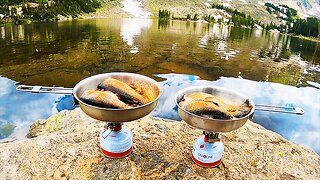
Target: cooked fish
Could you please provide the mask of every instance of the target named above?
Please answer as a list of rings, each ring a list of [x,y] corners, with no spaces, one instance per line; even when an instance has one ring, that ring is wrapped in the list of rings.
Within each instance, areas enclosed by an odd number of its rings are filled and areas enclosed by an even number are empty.
[[[147,103],[148,101],[140,94],[137,92],[142,92],[141,87],[140,89],[136,87],[134,89],[127,84],[116,79],[114,79],[110,78],[105,80],[98,85],[98,89],[104,89],[102,90],[110,91],[119,95],[120,100],[126,103],[134,105],[142,105]],[[136,88],[137,90],[137,91],[135,90]]]
[[[227,109],[230,115],[235,116],[233,117],[239,118],[243,117],[250,113],[250,112],[252,108],[253,107],[249,105],[249,101],[247,100],[242,104],[237,106],[233,105],[229,105],[229,108]]]
[[[109,91],[90,90],[87,90],[81,95],[80,100],[81,100],[86,103],[95,106],[97,106],[105,108],[113,108],[120,109],[128,108],[132,107],[119,100],[118,96],[115,94]]]
[[[141,95],[145,94],[144,93],[143,89],[139,86],[133,83],[132,82],[129,86],[133,89],[138,93]]]
[[[218,106],[214,103],[207,101],[185,97],[183,101],[180,101],[179,105],[184,109],[191,113],[201,116],[209,118],[218,119],[230,119],[231,117],[226,110],[223,109]]]
[[[234,105],[228,104],[224,102],[219,98],[211,94],[201,92],[197,92],[184,96],[183,100],[180,101],[179,105],[184,109],[190,112],[201,116],[208,117],[216,119],[222,119],[239,118],[244,116],[248,114],[250,111],[252,107],[250,106],[248,101],[241,105]]]
[[[186,97],[196,100],[210,102],[214,104],[220,108],[220,109],[224,109],[224,110],[228,108],[229,105],[224,102],[219,98],[218,98],[215,96],[214,95],[202,92],[196,92],[191,94],[190,94],[186,96]]]

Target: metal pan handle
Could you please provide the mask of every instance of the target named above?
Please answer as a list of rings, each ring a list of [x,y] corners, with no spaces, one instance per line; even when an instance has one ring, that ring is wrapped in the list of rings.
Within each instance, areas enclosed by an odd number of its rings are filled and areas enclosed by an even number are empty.
[[[23,92],[40,93],[44,93],[61,94],[73,94],[73,88],[55,87],[38,86],[22,85],[18,85],[17,87],[16,85],[16,90],[19,91]]]
[[[262,111],[274,112],[283,113],[294,114],[298,115],[302,115],[304,114],[304,110],[302,108],[291,106],[283,106],[269,105],[257,104],[254,106],[256,106],[255,110]]]

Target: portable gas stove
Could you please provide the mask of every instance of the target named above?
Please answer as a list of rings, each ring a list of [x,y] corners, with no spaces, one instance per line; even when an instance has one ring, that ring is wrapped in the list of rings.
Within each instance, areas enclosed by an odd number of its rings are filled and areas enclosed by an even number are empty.
[[[209,132],[203,131],[204,135],[198,138],[194,143],[192,153],[192,160],[197,164],[204,167],[213,167],[217,166],[221,163],[224,147],[223,143],[221,142],[219,137],[219,133]]]
[[[132,147],[132,133],[128,128],[124,126],[123,127],[121,123],[111,123],[109,122],[104,126],[104,130],[100,133],[100,149],[102,153],[106,156],[110,158],[120,158],[124,157],[128,155],[132,152],[133,148]]]
[[[193,147],[192,154],[192,158],[195,163],[201,166],[206,167],[213,167],[218,166],[221,162],[224,149],[224,146],[219,137],[219,133],[225,132],[229,132],[237,129],[243,126],[247,121],[253,119],[253,114],[255,110],[276,112],[293,114],[300,115],[304,113],[303,109],[296,107],[279,106],[269,105],[255,105],[251,99],[234,91],[229,90],[224,88],[212,86],[196,86],[183,89],[177,92],[175,98],[175,102],[178,108],[178,113],[181,118],[188,124],[198,129],[203,130],[204,135],[195,140]],[[179,106],[179,102],[183,99],[184,95],[185,95],[197,92],[202,92],[211,94],[220,98],[232,104],[242,104],[247,101],[252,108],[249,113],[243,117],[239,118],[227,119],[216,119],[199,116],[191,113],[183,109]]]
[[[15,89],[23,92],[42,93],[63,94],[72,94],[74,98],[74,103],[79,105],[83,112],[92,118],[97,120],[106,122],[104,129],[100,134],[100,149],[103,154],[111,158],[120,158],[129,155],[132,150],[132,134],[130,130],[121,124],[121,123],[137,120],[149,114],[156,106],[161,93],[161,89],[157,81],[145,76],[132,73],[117,72],[113,73],[107,73],[95,75],[84,79],[77,83],[74,88],[54,87],[19,85]],[[80,97],[85,90],[89,90],[96,89],[99,83],[109,78],[116,79],[128,84],[137,84],[148,92],[149,96],[154,97],[154,99],[146,104],[139,106],[126,109],[116,109],[93,106],[81,101]]]

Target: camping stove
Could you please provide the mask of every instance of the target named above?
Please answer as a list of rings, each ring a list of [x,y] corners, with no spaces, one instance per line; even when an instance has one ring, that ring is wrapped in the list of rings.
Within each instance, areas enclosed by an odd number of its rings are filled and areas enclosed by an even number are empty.
[[[224,148],[224,144],[220,141],[219,137],[219,133],[210,132],[204,131],[203,133],[204,135],[198,138],[195,142],[193,146],[192,156],[192,160],[197,164],[203,167],[214,167],[218,166],[221,162],[222,160],[222,156]]]
[[[147,115],[156,107],[162,91],[158,82],[148,77],[139,74],[120,72],[115,72],[111,73],[107,73],[95,75],[84,79],[77,83],[77,84],[74,88],[52,87],[38,86],[20,85],[16,87],[17,91],[37,93],[69,94],[73,95],[75,105],[79,105],[83,112],[92,118],[97,120],[107,122],[104,129],[100,134],[100,149],[103,154],[111,158],[120,158],[129,155],[132,150],[132,134],[130,130],[122,125],[121,123],[133,121],[141,118]],[[99,84],[105,80],[110,78],[119,80],[129,85],[134,84],[138,85],[141,89],[145,90],[145,93],[151,98],[149,102],[140,106],[133,107],[122,109],[106,108],[90,105],[82,101],[81,97],[84,91],[96,89]]]
[[[102,153],[106,156],[110,158],[120,158],[124,157],[128,155],[132,152],[132,133],[128,128],[124,126],[123,127],[121,123],[113,123],[109,122],[104,126],[104,130],[100,133],[100,149]]]

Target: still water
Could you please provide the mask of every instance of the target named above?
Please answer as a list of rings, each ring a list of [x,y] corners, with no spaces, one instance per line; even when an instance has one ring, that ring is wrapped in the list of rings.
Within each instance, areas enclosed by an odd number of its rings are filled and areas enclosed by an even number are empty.
[[[297,116],[274,113],[255,112],[255,121],[267,128],[277,132],[288,139],[314,149],[319,153],[320,149],[320,92],[319,88],[320,78],[320,48],[319,43],[298,39],[276,33],[234,27],[179,21],[163,22],[147,19],[93,19],[62,22],[36,23],[24,25],[7,25],[0,28],[0,105],[0,138],[9,137],[12,132],[18,139],[24,136],[29,125],[37,119],[46,118],[59,110],[70,107],[57,102],[65,102],[68,98],[60,95],[32,94],[20,93],[15,91],[15,83],[19,82],[23,84],[72,87],[83,78],[100,73],[120,71],[133,72],[143,74],[161,81],[166,93],[153,114],[177,119],[171,99],[171,95],[180,88],[200,84],[209,84],[222,86],[237,90],[253,98],[257,103],[279,105],[292,104],[304,108],[306,112],[304,116]],[[167,73],[191,74],[196,76],[172,74]],[[156,76],[152,74],[163,74]]]

